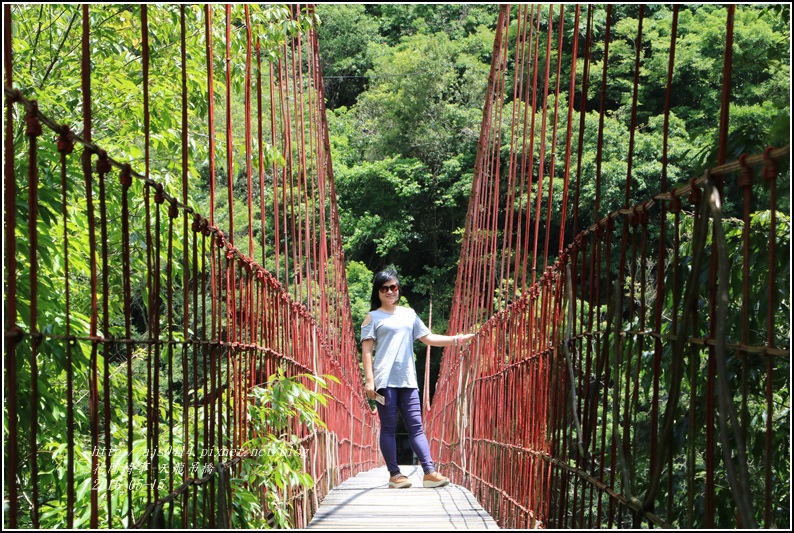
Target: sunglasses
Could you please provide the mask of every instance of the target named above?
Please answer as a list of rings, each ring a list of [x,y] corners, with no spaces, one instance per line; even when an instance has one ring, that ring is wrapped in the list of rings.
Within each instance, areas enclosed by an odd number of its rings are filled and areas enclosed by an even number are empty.
[[[385,286],[381,286],[379,289],[380,293],[384,294],[391,291],[392,292],[396,292],[400,289],[398,284],[391,284],[393,285]]]

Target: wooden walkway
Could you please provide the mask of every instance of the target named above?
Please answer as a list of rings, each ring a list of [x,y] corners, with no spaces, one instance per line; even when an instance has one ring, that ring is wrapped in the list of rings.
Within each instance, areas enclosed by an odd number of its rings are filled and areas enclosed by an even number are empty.
[[[401,471],[411,479],[413,486],[406,489],[389,489],[388,484],[388,473],[385,466],[356,475],[328,493],[306,529],[366,530],[413,530],[418,531],[444,529],[500,529],[492,517],[482,508],[471,492],[460,486],[453,484],[440,488],[431,489],[422,487],[423,473],[420,466],[401,466]]]

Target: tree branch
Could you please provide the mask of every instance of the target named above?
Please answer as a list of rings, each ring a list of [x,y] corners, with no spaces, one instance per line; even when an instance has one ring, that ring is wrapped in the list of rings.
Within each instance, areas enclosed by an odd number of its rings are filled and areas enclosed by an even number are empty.
[[[575,375],[569,348],[572,325],[575,319],[573,292],[571,282],[571,273],[570,264],[566,264],[566,290],[568,302],[568,323],[566,329],[566,337],[564,345],[564,351],[568,368],[571,385],[572,412],[577,434],[577,449],[581,458],[585,458],[585,451],[583,446],[581,425],[576,408],[577,404]]]
[[[53,55],[52,61],[46,71],[41,80],[38,87],[42,89],[49,76],[52,70],[59,58],[64,45],[67,38],[77,18],[78,13],[79,12],[75,11],[63,36],[57,50]]]
[[[729,372],[726,361],[726,323],[729,294],[728,288],[729,278],[728,251],[722,223],[722,210],[719,192],[710,180],[706,180],[704,200],[708,201],[714,223],[714,240],[718,257],[718,281],[717,304],[715,322],[715,345],[714,352],[718,375],[717,392],[719,411],[719,421],[721,446],[725,463],[727,476],[739,516],[740,527],[754,529],[758,527],[752,505],[752,497],[749,491],[750,486],[745,449],[744,436],[738,429],[737,415],[731,397]],[[729,438],[729,432],[733,435],[737,452],[738,468],[731,455],[732,448]]]
[[[696,304],[700,287],[698,279],[705,249],[706,235],[708,227],[708,202],[702,199],[693,224],[691,269],[686,284],[686,292],[683,303],[682,314],[671,355],[670,383],[669,400],[666,406],[661,433],[658,437],[658,441],[662,443],[667,442],[672,435],[674,423],[680,397],[681,383],[683,376],[683,364],[684,352],[688,337],[689,323]],[[668,454],[673,452],[669,447],[662,445],[658,447],[655,469],[650,474],[650,479],[646,495],[642,503],[644,510],[652,507],[661,476],[661,470]]]
[[[31,55],[29,71],[32,75],[34,64],[34,59],[37,57],[36,50],[38,46],[39,39],[42,31],[42,27],[43,13],[44,3],[40,7],[38,19],[38,25],[36,33],[32,47],[33,52]]]

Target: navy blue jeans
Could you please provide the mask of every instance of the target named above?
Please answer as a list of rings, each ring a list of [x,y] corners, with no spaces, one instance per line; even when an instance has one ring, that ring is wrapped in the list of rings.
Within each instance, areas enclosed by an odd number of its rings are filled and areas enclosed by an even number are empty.
[[[410,444],[422,466],[425,474],[429,474],[435,471],[434,464],[431,458],[429,444],[423,430],[421,414],[421,404],[417,388],[389,388],[377,390],[385,399],[385,405],[376,404],[381,424],[379,441],[381,450],[389,472],[392,476],[400,473],[397,458],[396,428],[399,410],[409,434]]]

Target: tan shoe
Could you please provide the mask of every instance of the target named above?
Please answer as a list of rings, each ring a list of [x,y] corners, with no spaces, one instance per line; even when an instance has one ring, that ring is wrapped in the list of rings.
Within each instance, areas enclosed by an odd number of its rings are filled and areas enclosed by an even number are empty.
[[[432,473],[424,476],[423,481],[423,486],[426,488],[436,488],[445,486],[449,485],[450,481],[447,477],[443,476],[437,472]]]
[[[389,488],[398,488],[398,489],[411,487],[412,483],[410,482],[409,478],[401,474],[390,477],[389,482]]]

